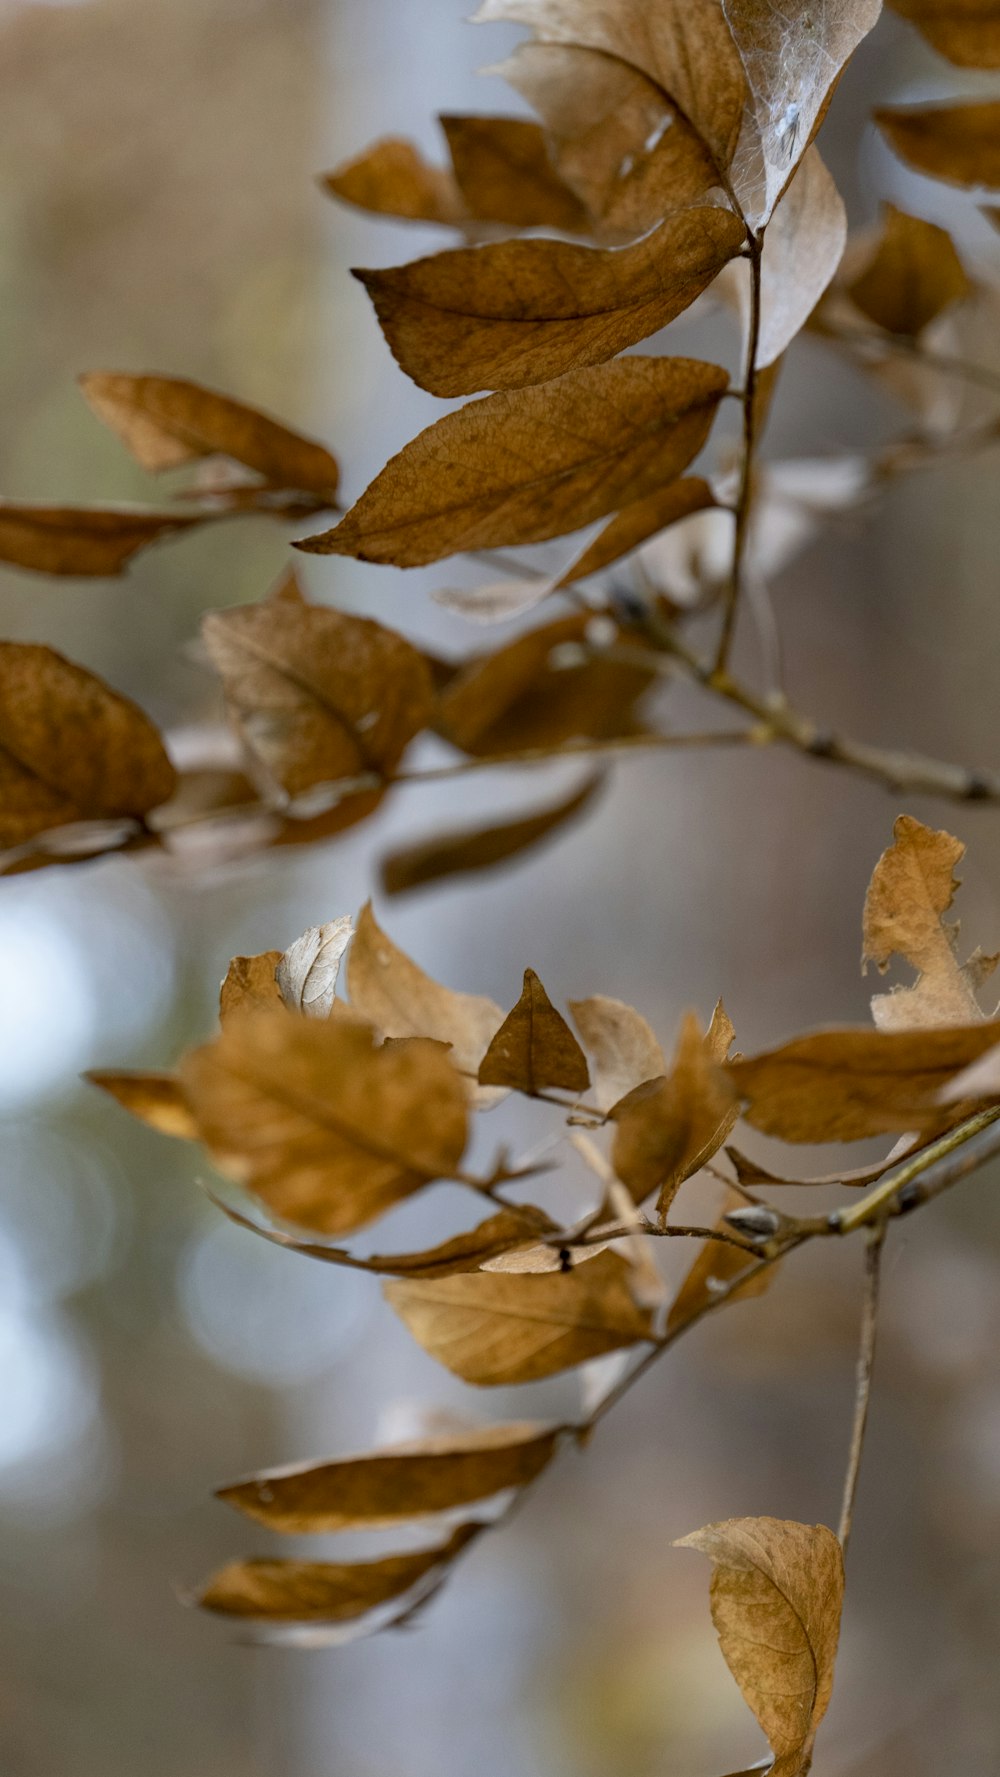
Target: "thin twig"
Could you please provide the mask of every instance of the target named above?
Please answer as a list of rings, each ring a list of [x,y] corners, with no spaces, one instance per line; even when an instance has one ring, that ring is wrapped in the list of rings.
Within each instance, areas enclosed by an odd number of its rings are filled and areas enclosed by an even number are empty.
[[[838,1534],[845,1559],[851,1532],[856,1495],[868,1417],[876,1344],[882,1248],[887,1230],[887,1221],[883,1219],[873,1225],[868,1237],[865,1258],[865,1287],[856,1375],[855,1403],[847,1468],[845,1478]]]

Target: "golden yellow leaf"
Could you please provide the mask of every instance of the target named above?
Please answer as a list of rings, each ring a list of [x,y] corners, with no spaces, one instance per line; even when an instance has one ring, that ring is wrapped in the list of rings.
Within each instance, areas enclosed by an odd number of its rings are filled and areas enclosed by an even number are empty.
[[[636,1087],[667,1074],[668,1064],[658,1040],[646,1020],[635,1009],[621,1001],[603,995],[568,1003],[585,1048],[590,1056],[594,1103],[603,1111],[609,1111]]]
[[[495,1033],[480,1063],[478,1077],[481,1085],[506,1086],[531,1096],[551,1088],[584,1092],[590,1083],[586,1058],[566,1022],[551,1003],[537,974],[530,968],[525,970],[522,993],[519,1000]]]
[[[886,0],[892,9],[916,27],[939,54],[957,65],[975,68],[1000,68],[1000,17],[995,0]]]
[[[456,396],[484,389],[515,389],[548,381],[579,367],[601,363],[662,328],[695,300],[743,245],[744,228],[730,211],[704,206],[678,211],[642,240],[620,249],[602,249],[549,240],[516,240],[447,252],[387,270],[355,272],[371,298],[382,329],[401,368],[422,387],[439,396]]]
[[[926,175],[965,187],[995,189],[1000,186],[1000,101],[988,100],[950,105],[925,105],[876,109],[874,119],[897,155],[908,165]]]
[[[109,1095],[134,1116],[160,1132],[177,1138],[198,1139],[197,1125],[186,1103],[178,1078],[172,1074],[137,1071],[90,1070],[84,1077]]]
[[[394,1203],[434,1180],[454,1176],[466,1143],[466,1101],[462,1081],[441,1045],[418,1041],[376,1049],[371,1028],[352,1019],[313,1020],[280,1010],[230,1020],[216,1040],[191,1052],[181,1061],[180,1078],[200,1134],[222,1170],[255,1194],[279,1217],[327,1234],[342,1234],[365,1225]]]
[[[97,416],[116,432],[144,468],[155,472],[217,454],[231,458],[277,487],[313,490],[333,498],[339,481],[339,467],[325,447],[303,437],[251,407],[181,378],[91,371],[79,379],[84,396]]]
[[[885,202],[881,235],[868,261],[847,287],[854,304],[871,320],[888,331],[916,338],[945,308],[968,297],[971,287],[950,235],[942,228]]]
[[[28,643],[0,642],[0,849],[12,848],[50,829],[81,821],[126,817],[139,822],[173,795],[177,778],[156,728],[136,704],[49,647]]]
[[[483,1527],[476,1523],[460,1526],[445,1543],[369,1562],[351,1563],[258,1559],[232,1563],[215,1574],[198,1593],[196,1600],[204,1609],[226,1616],[303,1623],[344,1623],[356,1621],[379,1607],[411,1592],[420,1583],[453,1559]]]
[[[382,861],[382,883],[387,894],[393,895],[457,874],[487,869],[532,847],[569,823],[590,806],[604,778],[594,775],[568,797],[524,817],[487,827],[441,834],[392,851]]]
[[[803,1777],[809,1766],[813,1741],[831,1696],[844,1590],[843,1560],[839,1541],[828,1528],[762,1517],[718,1522],[677,1541],[676,1546],[693,1548],[708,1555],[714,1564],[711,1585],[712,1615],[724,1657],[746,1700],[765,1733],[775,1756],[770,1777]]]
[[[541,388],[501,392],[470,403],[429,427],[393,458],[338,526],[297,545],[311,552],[345,554],[401,566],[417,566],[468,550],[541,541],[588,523],[650,493],[682,471],[703,446],[729,378],[719,366],[681,358],[650,358],[634,355],[609,364],[574,371]]]
[[[637,1306],[629,1288],[630,1266],[615,1253],[605,1252],[567,1272],[521,1275],[477,1271],[429,1280],[395,1280],[383,1286],[386,1297],[422,1348],[465,1381],[484,1386],[515,1384],[549,1376],[603,1354],[652,1337],[650,1312]]]
[[[885,1030],[972,1023],[983,1016],[975,990],[994,971],[999,958],[976,951],[966,964],[960,964],[956,953],[958,926],[947,924],[944,917],[960,884],[953,871],[965,853],[965,846],[945,831],[934,831],[904,814],[895,820],[893,845],[882,854],[869,883],[864,909],[862,966],[871,961],[884,973],[894,953],[904,958],[918,972],[916,984],[872,997],[872,1011],[876,1025]]]
[[[611,1115],[616,1127],[611,1159],[614,1170],[638,1203],[657,1189],[659,1212],[664,1215],[681,1183],[704,1165],[725,1141],[739,1113],[735,1093],[725,1074],[711,1055],[696,1017],[690,1012],[683,1021],[669,1074],[638,1086],[613,1108]]]
[[[0,560],[25,568],[54,575],[115,576],[121,573],[135,554],[157,541],[200,524],[212,514],[191,514],[137,506],[67,507],[0,499]]]
[[[217,1491],[217,1497],[274,1531],[297,1534],[383,1528],[474,1502],[534,1481],[554,1455],[561,1429],[557,1425],[525,1422],[485,1426],[389,1446],[363,1455],[268,1470]]]

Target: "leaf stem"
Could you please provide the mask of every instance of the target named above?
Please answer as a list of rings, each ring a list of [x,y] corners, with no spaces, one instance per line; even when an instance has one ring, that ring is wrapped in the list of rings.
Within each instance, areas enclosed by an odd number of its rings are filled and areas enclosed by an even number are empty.
[[[882,1251],[888,1224],[884,1218],[873,1224],[868,1237],[865,1256],[865,1285],[856,1373],[855,1403],[847,1467],[844,1484],[838,1534],[845,1559],[852,1528],[854,1509],[869,1410],[876,1345]]]

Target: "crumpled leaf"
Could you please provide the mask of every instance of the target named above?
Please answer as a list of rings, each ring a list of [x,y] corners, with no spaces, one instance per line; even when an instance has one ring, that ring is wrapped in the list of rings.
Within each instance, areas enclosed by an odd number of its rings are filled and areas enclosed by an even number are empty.
[[[759,370],[774,364],[805,324],[839,267],[847,237],[847,219],[843,201],[815,146],[807,151],[768,229],[761,265],[761,321],[756,363]]]
[[[992,189],[1000,188],[1000,101],[988,100],[950,105],[925,105],[878,108],[872,116],[898,157],[918,172],[965,187]]]
[[[139,1071],[90,1070],[83,1076],[91,1083],[106,1092],[135,1117],[160,1132],[173,1137],[196,1140],[198,1135],[197,1125],[188,1107],[176,1075],[161,1072]]]
[[[591,1062],[593,1100],[600,1110],[609,1111],[637,1086],[665,1075],[669,1066],[655,1033],[639,1012],[623,1002],[606,996],[593,996],[587,999],[569,1002],[571,1012]]]
[[[334,499],[339,479],[338,465],[326,448],[298,434],[255,409],[185,379],[152,375],[90,372],[78,379],[85,398],[95,414],[121,438],[143,468],[155,472],[217,454],[233,459],[277,487],[312,490]]]
[[[528,1276],[479,1271],[428,1280],[399,1280],[383,1285],[385,1296],[420,1345],[461,1379],[480,1386],[515,1384],[547,1377],[603,1354],[653,1337],[650,1312],[637,1306],[629,1288],[630,1266],[615,1253],[605,1252],[567,1272],[557,1271]]]
[[[479,1090],[474,1084],[482,1058],[503,1020],[502,1008],[486,996],[457,992],[435,981],[390,940],[375,919],[370,902],[361,910],[347,965],[347,983],[352,1007],[389,1038],[423,1036],[448,1045],[453,1063],[463,1075],[472,1076],[468,1083],[471,1097],[483,1107],[498,1102],[503,1093]]]
[[[283,1010],[230,1020],[218,1038],[183,1057],[179,1071],[184,1093],[205,1143],[222,1172],[244,1185],[278,1217],[333,1236],[362,1227],[395,1203],[435,1179],[453,1176],[466,1144],[466,1096],[459,1075],[441,1044],[418,1040],[376,1049],[372,1029],[352,1019],[303,1019]]]
[[[669,1074],[636,1087],[610,1112],[616,1127],[611,1159],[614,1170],[638,1204],[654,1190],[658,1191],[658,1212],[665,1214],[681,1183],[706,1163],[727,1138],[739,1112],[735,1094],[694,1014],[689,1013],[683,1021]]]
[[[796,166],[818,129],[841,71],[863,38],[874,28],[882,8],[879,0],[754,0],[723,0],[723,8],[745,68],[750,96],[734,168],[736,190],[749,221],[757,227],[768,222]]]
[[[732,1230],[725,1225],[724,1217],[728,1211],[742,1206],[745,1200],[738,1191],[731,1190],[726,1193],[715,1227],[731,1237],[726,1240],[706,1240],[681,1284],[668,1313],[665,1331],[669,1335],[700,1314],[722,1289],[732,1285],[742,1274],[758,1263],[760,1255],[751,1248],[741,1249],[732,1243]],[[775,1263],[731,1291],[727,1301],[743,1300],[761,1295],[770,1287],[779,1268]]]
[[[872,322],[888,331],[915,338],[949,306],[968,297],[971,287],[949,232],[923,218],[910,215],[891,204],[883,203],[883,225],[875,250],[847,287],[852,301]]]
[[[68,507],[0,499],[0,560],[28,569],[53,575],[109,577],[120,575],[135,555],[152,544],[203,523],[212,513],[187,513],[137,506]]]
[[[550,1001],[535,970],[525,969],[522,993],[519,1000],[495,1033],[479,1065],[478,1079],[481,1085],[506,1086],[530,1096],[551,1088],[575,1092],[585,1091],[590,1082],[586,1058],[568,1025]]]
[[[894,842],[882,855],[871,877],[864,908],[862,965],[873,961],[884,974],[894,953],[902,957],[917,971],[917,981],[910,987],[896,986],[887,994],[873,996],[872,1011],[876,1025],[883,1030],[972,1023],[983,1016],[975,991],[993,972],[1000,958],[976,951],[965,965],[958,962],[956,947],[959,928],[944,921],[960,882],[953,873],[965,852],[965,845],[943,830],[934,831],[913,818],[902,814],[893,825]]]
[[[32,643],[0,642],[0,849],[13,848],[51,829],[78,822],[126,817],[138,822],[172,797],[177,778],[155,726],[136,704],[51,648]]]
[[[699,296],[744,244],[744,228],[729,210],[703,206],[677,211],[650,234],[630,246],[609,250],[544,239],[516,240],[447,252],[381,271],[354,271],[370,295],[383,331],[400,367],[420,386],[439,396],[456,396],[484,389],[515,389],[546,382],[578,367],[601,363],[667,325]]]
[[[194,1599],[204,1609],[224,1616],[293,1623],[355,1623],[387,1603],[405,1596],[451,1561],[483,1527],[476,1522],[459,1526],[445,1542],[426,1548],[359,1563],[257,1559],[234,1562],[214,1574]]]
[[[372,620],[322,606],[273,599],[206,615],[201,630],[211,661],[222,677],[230,718],[266,781],[293,797],[316,786],[371,773],[390,774],[411,739],[429,721],[432,705],[431,675],[423,656],[403,637]]]
[[[542,541],[580,527],[645,495],[680,473],[704,445],[729,376],[718,366],[680,358],[632,357],[571,372],[540,388],[501,392],[470,403],[425,430],[390,461],[338,526],[296,545],[310,552],[344,554],[400,566],[418,566],[464,551]]]
[[[958,66],[977,68],[1000,68],[1000,17],[995,0],[886,0],[892,9],[916,27],[938,53]]]
[[[323,1018],[329,1017],[335,1003],[335,991],[341,960],[354,932],[353,922],[348,914],[320,926],[308,928],[280,958],[275,968],[275,979],[282,1000],[289,1009],[309,1016]]]
[[[938,1096],[951,1080],[1000,1039],[1000,1021],[960,1027],[893,1030],[841,1027],[802,1036],[773,1051],[725,1065],[738,1094],[748,1102],[742,1116],[755,1128],[790,1142],[849,1141],[925,1128],[941,1116]]]
[[[766,1735],[774,1754],[771,1777],[803,1777],[808,1769],[813,1741],[830,1699],[843,1603],[844,1578],[842,1550],[836,1536],[827,1528],[761,1517],[736,1519],[710,1525],[676,1542],[675,1546],[695,1548],[712,1559],[711,1609],[722,1652],[747,1702]]]
[[[485,1426],[389,1446],[363,1455],[262,1471],[243,1481],[218,1489],[217,1497],[274,1531],[296,1534],[382,1528],[468,1504],[534,1481],[554,1455],[561,1429],[557,1425],[521,1422]]]
[[[448,876],[459,876],[473,870],[486,870],[539,844],[588,809],[604,780],[599,774],[589,778],[579,789],[534,813],[491,827],[474,827],[463,832],[441,833],[430,839],[418,839],[414,845],[399,846],[382,859],[382,885],[387,895],[398,895]]]

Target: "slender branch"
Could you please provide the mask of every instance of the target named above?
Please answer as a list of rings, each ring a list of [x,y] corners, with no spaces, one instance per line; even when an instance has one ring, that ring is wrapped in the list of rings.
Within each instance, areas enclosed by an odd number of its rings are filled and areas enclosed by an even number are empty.
[[[838,1534],[844,1556],[847,1552],[853,1521],[854,1508],[869,1410],[876,1345],[882,1251],[887,1230],[887,1221],[883,1219],[873,1225],[868,1238],[865,1257],[865,1286],[856,1374],[855,1403],[847,1468],[845,1477]]]
[[[884,1215],[905,1213],[950,1189],[1000,1152],[1000,1104],[977,1113],[898,1168],[850,1208],[835,1212],[829,1219],[830,1232],[846,1235],[861,1227],[870,1225]]]
[[[842,346],[854,355],[868,357],[903,356],[930,369],[1000,395],[1000,372],[957,355],[926,349],[919,340],[906,335],[881,332],[874,333],[860,327],[855,328],[825,323],[816,330],[832,344]]]
[[[735,529],[732,564],[715,664],[716,671],[724,670],[730,652],[738,607],[744,583],[744,572],[752,505],[756,414],[757,358],[760,334],[762,237],[747,228],[747,245],[750,279],[750,297],[747,345],[742,397],[743,415],[743,448],[739,487],[735,508]]]

